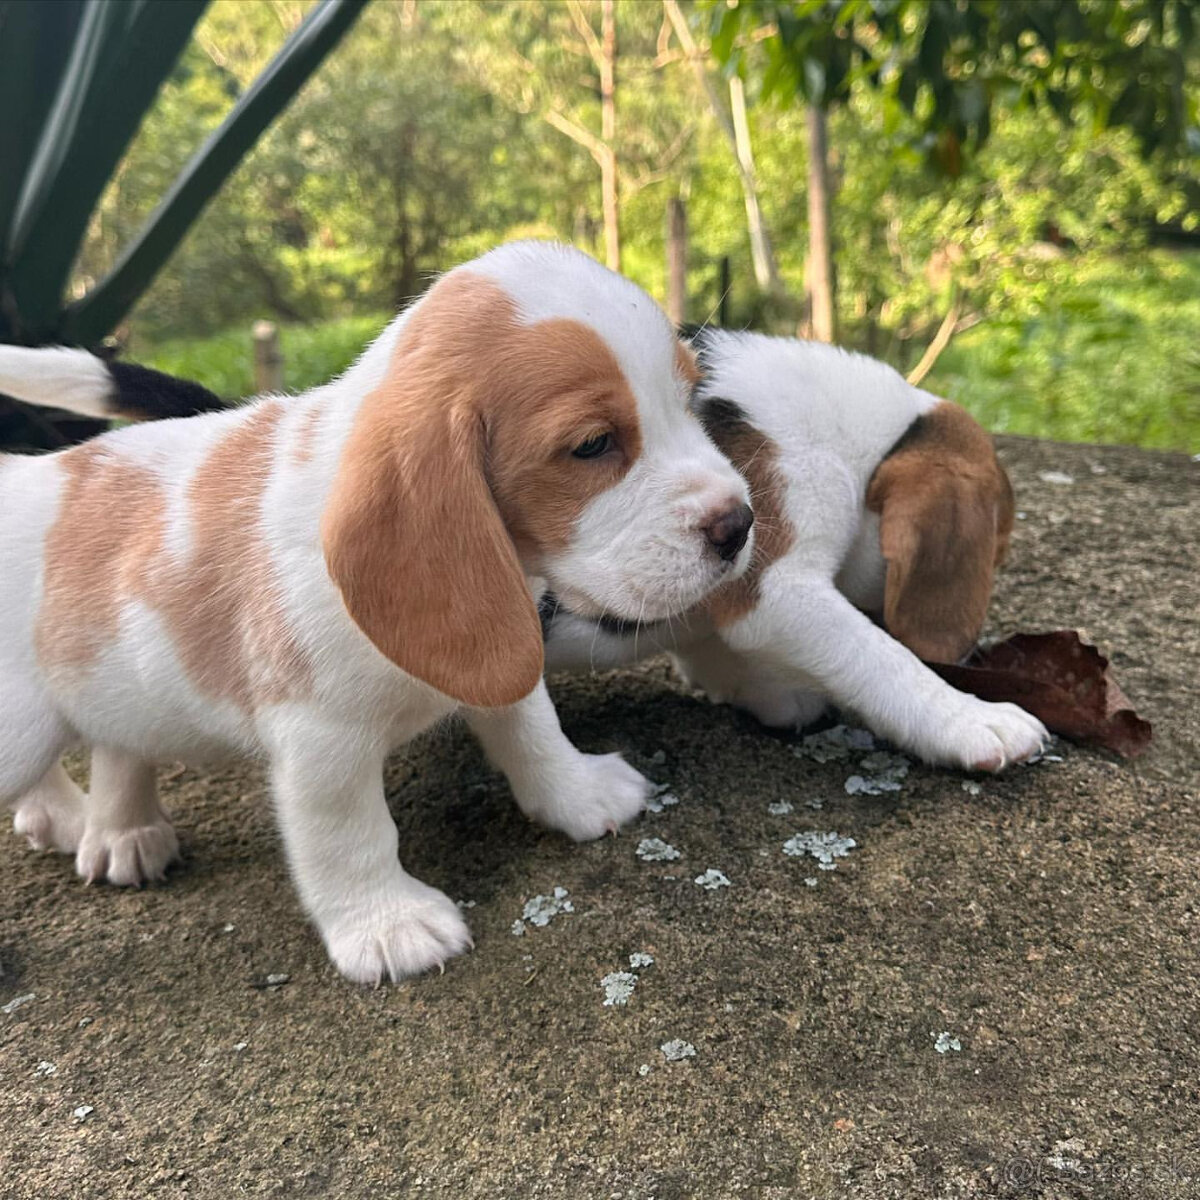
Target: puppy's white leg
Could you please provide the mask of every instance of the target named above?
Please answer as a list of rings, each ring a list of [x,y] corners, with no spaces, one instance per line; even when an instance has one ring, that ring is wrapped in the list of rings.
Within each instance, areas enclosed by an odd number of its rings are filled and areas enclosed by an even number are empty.
[[[672,658],[679,673],[686,683],[703,691],[713,703],[734,705],[748,712],[763,725],[773,728],[802,729],[816,721],[828,706],[828,698],[799,674],[777,678],[760,665],[732,651],[715,636],[683,651],[675,651]]]
[[[118,886],[138,886],[146,881],[163,878],[168,865],[178,859],[178,842],[173,827],[158,801],[155,765],[138,757],[112,747],[93,748],[89,789],[84,808],[84,826],[76,857],[76,871],[89,883],[104,879]]]
[[[0,659],[0,808],[15,804],[38,787],[51,772],[61,755],[75,740],[75,733],[59,714],[39,683],[24,678],[17,672],[9,673],[9,665]]]
[[[403,870],[398,859],[398,833],[387,809],[382,782],[383,746],[363,744],[354,730],[303,728],[276,749],[272,764],[275,801],[290,866],[302,903],[320,933],[332,961],[343,975],[359,984],[402,979],[438,966],[471,946],[471,936],[456,905],[441,892],[418,881]]]
[[[506,708],[465,710],[466,720],[492,762],[507,775],[519,807],[530,819],[562,832],[577,841],[592,839],[613,831],[642,811],[649,793],[648,781],[616,754],[590,755],[578,751],[563,733],[543,681],[528,697]]]
[[[828,708],[828,698],[819,692],[780,685],[772,681],[757,681],[752,678],[746,680],[737,690],[731,702],[749,713],[763,725],[770,728],[800,730],[812,725]]]
[[[27,837],[35,850],[51,848],[66,853],[74,853],[82,830],[80,803],[82,795],[57,760],[75,736],[38,683],[6,669],[8,665],[0,662],[0,806],[14,805],[14,832]]]
[[[828,579],[777,570],[763,579],[763,594],[753,614],[722,632],[731,649],[770,661],[775,678],[782,662],[818,683],[839,706],[856,711],[874,731],[929,762],[993,772],[1034,755],[1049,736],[1040,721],[1015,705],[988,703],[953,689],[919,661],[911,652],[853,607]]]
[[[73,855],[77,851],[84,827],[84,795],[59,762],[54,764],[38,784],[18,801],[13,818],[14,832],[27,838],[32,848],[38,850],[50,850]]]

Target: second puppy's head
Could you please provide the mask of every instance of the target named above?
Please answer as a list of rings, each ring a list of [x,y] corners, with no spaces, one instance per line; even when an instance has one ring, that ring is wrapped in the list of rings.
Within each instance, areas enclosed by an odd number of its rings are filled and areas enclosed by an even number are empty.
[[[543,668],[540,628],[525,578],[540,575],[574,612],[648,622],[682,613],[748,564],[752,538],[747,486],[687,408],[695,367],[661,311],[644,291],[574,250],[542,243],[513,243],[446,274],[368,355],[386,356],[355,418],[322,525],[326,562],[353,619],[381,651],[403,669],[470,705],[511,704],[534,688]]]

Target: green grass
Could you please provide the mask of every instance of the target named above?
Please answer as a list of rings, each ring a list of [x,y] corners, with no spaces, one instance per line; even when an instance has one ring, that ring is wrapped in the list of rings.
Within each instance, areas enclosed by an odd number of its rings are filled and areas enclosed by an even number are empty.
[[[197,381],[229,400],[248,396],[254,393],[252,336],[249,323],[245,328],[230,330],[205,338],[193,339],[182,338],[155,342],[135,338],[130,348],[130,358],[165,372]],[[285,389],[297,392],[322,384],[344,371],[383,328],[390,315],[384,314],[346,317],[315,325],[281,326],[280,333]]]
[[[1180,254],[1159,250],[1121,256],[1066,259],[1051,266],[1049,279],[1030,284],[1019,315],[991,317],[952,341],[923,386],[964,404],[992,431],[1021,433],[1068,441],[1114,442],[1200,452],[1200,253]],[[161,370],[197,380],[229,399],[253,392],[250,327],[206,338],[134,343],[130,356]],[[309,326],[285,326],[280,330],[286,388],[297,391],[325,382],[344,370],[386,323],[387,314],[371,314]]]
[[[1200,254],[1158,251],[1114,257],[1065,260],[1054,265],[1048,283],[1041,285],[1020,317],[993,317],[954,339],[922,386],[963,404],[989,429],[1068,441],[1125,443],[1197,453],[1200,449]]]

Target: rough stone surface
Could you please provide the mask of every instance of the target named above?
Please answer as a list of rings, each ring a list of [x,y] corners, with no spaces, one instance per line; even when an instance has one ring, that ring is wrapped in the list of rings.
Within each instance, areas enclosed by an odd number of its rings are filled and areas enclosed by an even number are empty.
[[[1063,761],[1011,772],[967,796],[960,775],[913,766],[900,793],[850,798],[841,791],[848,764],[798,758],[787,739],[689,694],[658,662],[636,672],[554,682],[566,732],[588,751],[622,750],[684,802],[620,835],[581,847],[527,825],[462,728],[442,728],[392,759],[386,779],[406,867],[453,897],[470,896],[475,950],[437,974],[397,987],[358,989],[336,977],[290,890],[260,773],[242,768],[162,773],[164,798],[178,820],[185,863],[162,885],[131,892],[81,884],[67,859],[33,852],[11,834],[0,837],[0,1003],[33,992],[37,999],[0,1019],[0,1191],[11,1200],[178,1196],[489,1197],[924,1197],[1193,1198],[1200,1187],[1200,702],[1199,467],[1185,457],[1004,439],[1021,509],[1011,564],[1001,577],[990,633],[1078,626],[1111,655],[1122,684],[1157,729],[1152,752],[1134,764],[1070,747]],[[782,856],[770,802],[829,796],[821,821],[856,840],[857,850],[810,888],[811,862]],[[689,864],[719,863],[739,884],[716,897],[691,883],[695,871],[650,870],[631,851],[650,832],[687,848]],[[636,950],[656,959],[627,1008],[599,1004],[596,981]],[[566,886],[576,914],[520,939],[508,931],[527,898]],[[697,1057],[667,1065],[658,1047],[675,1038],[694,1044]],[[949,1029],[962,1041],[961,1053],[935,1054],[931,1035]],[[1071,475],[1072,486],[1042,482],[1048,470]]]

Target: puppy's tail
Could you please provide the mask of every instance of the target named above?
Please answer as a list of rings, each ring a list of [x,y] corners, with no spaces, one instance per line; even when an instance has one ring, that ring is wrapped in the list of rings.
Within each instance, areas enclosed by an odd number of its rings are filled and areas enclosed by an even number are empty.
[[[116,417],[134,420],[149,420],[188,416],[226,407],[219,397],[198,384],[133,364],[105,361],[85,350],[60,347],[34,348],[0,345],[0,393],[32,404],[61,409],[104,420]]]

